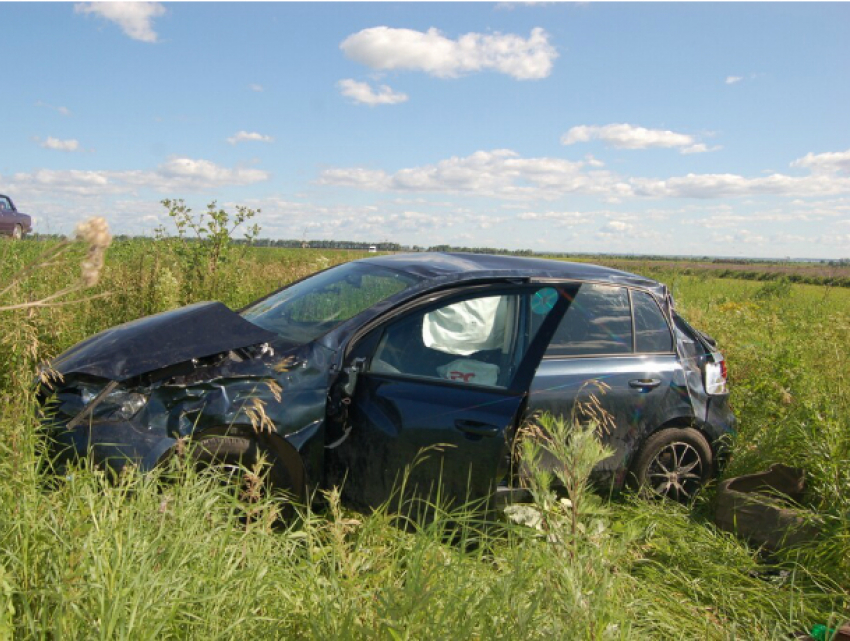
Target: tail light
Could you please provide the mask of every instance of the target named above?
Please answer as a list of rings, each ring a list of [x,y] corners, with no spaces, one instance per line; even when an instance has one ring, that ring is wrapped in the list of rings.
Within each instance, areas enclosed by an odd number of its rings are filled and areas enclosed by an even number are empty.
[[[705,384],[706,392],[711,395],[724,394],[728,392],[727,383],[727,365],[725,360],[718,360],[720,361],[707,363],[705,367]]]

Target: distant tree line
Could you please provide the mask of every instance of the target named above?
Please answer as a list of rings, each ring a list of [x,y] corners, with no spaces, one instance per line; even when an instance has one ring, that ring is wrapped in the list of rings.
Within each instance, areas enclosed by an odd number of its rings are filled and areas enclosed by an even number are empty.
[[[707,256],[681,256],[634,254],[564,252],[535,252],[530,249],[511,250],[489,247],[469,247],[446,245],[425,246],[401,244],[387,241],[374,243],[359,241],[335,240],[304,240],[257,238],[251,241],[243,239],[231,239],[234,244],[249,244],[260,247],[330,249],[341,250],[368,251],[373,245],[378,252],[456,252],[484,254],[527,256],[546,256],[564,258],[595,258],[655,261],[701,261],[719,264],[748,265],[807,262],[806,263],[827,265],[831,267],[850,267],[850,258],[811,260],[772,259],[764,258],[722,258]],[[29,237],[35,240],[61,240],[66,237],[61,234],[34,233]],[[113,241],[151,240],[150,236],[132,236],[123,234],[113,236]],[[190,243],[197,240],[187,237],[186,241]]]

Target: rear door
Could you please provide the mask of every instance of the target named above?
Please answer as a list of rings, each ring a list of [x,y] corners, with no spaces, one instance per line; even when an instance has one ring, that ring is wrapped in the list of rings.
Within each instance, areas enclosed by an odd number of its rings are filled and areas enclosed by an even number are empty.
[[[348,472],[343,491],[350,502],[376,507],[403,489],[405,495],[456,504],[487,497],[509,469],[509,443],[525,402],[534,372],[566,306],[567,298],[557,289],[547,285],[501,286],[466,289],[420,306],[392,320],[378,330],[379,336],[358,380],[350,406],[351,437],[333,453],[336,459]]]
[[[590,403],[593,396],[610,419],[603,439],[616,452],[597,467],[597,482],[622,486],[631,457],[646,435],[670,419],[692,414],[684,374],[676,354],[670,328],[654,298],[646,291],[608,285],[584,283],[575,285],[570,293],[572,301],[557,330],[539,368],[531,388],[529,411],[544,411],[571,419],[587,419],[592,411],[592,404],[583,412],[581,404]]]

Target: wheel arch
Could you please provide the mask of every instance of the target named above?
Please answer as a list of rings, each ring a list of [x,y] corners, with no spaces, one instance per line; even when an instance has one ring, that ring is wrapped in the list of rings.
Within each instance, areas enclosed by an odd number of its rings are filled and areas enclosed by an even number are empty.
[[[292,485],[289,489],[297,499],[302,501],[306,500],[308,491],[305,464],[299,452],[281,436],[276,433],[258,432],[250,425],[232,425],[228,426],[215,426],[192,434],[192,441],[215,436],[230,436],[248,439],[256,443],[260,448],[272,452],[281,462],[289,474]]]
[[[668,419],[643,435],[636,447],[633,449],[626,467],[629,476],[631,474],[636,461],[640,453],[648,440],[654,435],[666,429],[676,428],[679,429],[693,429],[701,435],[707,442],[712,456],[712,462],[715,476],[718,470],[717,461],[719,452],[718,443],[699,423],[693,416],[683,415],[668,418]]]

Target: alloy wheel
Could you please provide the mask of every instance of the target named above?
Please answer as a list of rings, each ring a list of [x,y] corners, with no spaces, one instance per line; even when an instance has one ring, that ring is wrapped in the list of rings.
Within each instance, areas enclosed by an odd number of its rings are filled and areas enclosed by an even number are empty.
[[[701,484],[703,473],[703,462],[697,450],[689,444],[681,441],[675,441],[663,447],[652,460],[646,472],[647,484],[656,494],[681,502],[689,500],[695,495]]]

